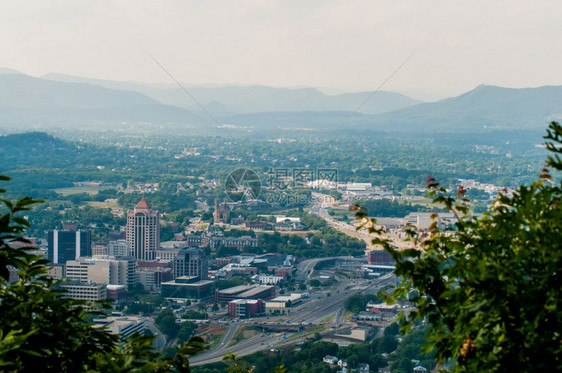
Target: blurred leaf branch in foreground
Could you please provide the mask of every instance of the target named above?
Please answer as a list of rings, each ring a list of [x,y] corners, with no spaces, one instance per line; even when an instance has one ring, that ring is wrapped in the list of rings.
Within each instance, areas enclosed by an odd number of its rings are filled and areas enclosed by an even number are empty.
[[[559,123],[552,122],[547,129],[545,148],[551,152],[537,180],[530,185],[522,185],[510,194],[506,189],[500,193],[490,208],[479,217],[471,214],[465,188],[461,186],[454,192],[445,189],[435,179],[428,177],[428,195],[438,204],[455,215],[453,229],[439,228],[437,214],[432,215],[433,222],[426,231],[419,231],[414,225],[403,228],[412,247],[402,250],[397,249],[361,206],[355,206],[356,218],[361,221],[359,229],[366,229],[375,236],[372,241],[391,254],[396,263],[395,273],[400,282],[392,294],[386,296],[387,301],[408,300],[416,306],[409,314],[401,314],[401,331],[406,334],[417,320],[429,324],[424,351],[434,351],[437,362],[451,364],[454,372],[493,372],[510,371],[527,372],[562,371],[562,210],[561,197],[562,183],[552,176],[549,169],[562,170],[562,128]]]

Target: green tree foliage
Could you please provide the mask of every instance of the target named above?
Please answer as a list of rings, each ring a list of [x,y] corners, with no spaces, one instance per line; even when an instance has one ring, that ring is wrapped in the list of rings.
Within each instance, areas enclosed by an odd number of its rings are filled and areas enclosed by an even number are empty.
[[[176,323],[176,320],[173,311],[169,308],[164,308],[157,316],[155,319],[155,323],[158,328],[165,334],[168,339],[175,337],[178,331],[179,327]]]
[[[189,192],[201,192],[212,206],[215,197],[224,198],[223,188],[211,189],[204,186],[185,187],[185,181],[195,182],[199,176],[209,179],[224,180],[235,164],[225,154],[241,158],[242,164],[267,172],[278,159],[287,168],[309,165],[332,167],[330,162],[337,162],[339,181],[371,182],[375,185],[386,185],[395,190],[400,190],[410,184],[422,185],[428,173],[434,175],[447,184],[455,182],[456,178],[477,178],[482,182],[489,182],[499,185],[510,185],[530,177],[529,165],[540,165],[540,149],[535,148],[531,140],[536,131],[487,131],[481,134],[417,133],[382,134],[371,130],[359,133],[354,131],[331,139],[329,144],[320,144],[310,139],[319,133],[302,134],[294,143],[277,144],[239,134],[244,137],[244,146],[253,154],[264,155],[252,160],[241,148],[225,147],[225,139],[220,137],[199,136],[173,131],[169,135],[136,129],[148,136],[128,137],[124,133],[108,131],[101,139],[96,132],[65,133],[65,137],[81,138],[79,143],[63,141],[41,133],[16,134],[0,137],[0,158],[4,161],[3,170],[17,177],[15,191],[50,200],[57,198],[50,188],[73,187],[73,182],[93,180],[112,185],[159,182],[166,192],[173,191],[178,182]],[[201,156],[174,158],[175,154],[196,146]],[[483,145],[487,149],[475,150],[475,144]],[[505,157],[508,152],[519,155],[516,157]],[[102,171],[97,165],[106,166]],[[165,149],[156,149],[164,144]]]
[[[310,281],[310,286],[315,287],[321,287],[322,285],[322,284],[319,280],[315,279],[314,279]]]
[[[254,231],[253,230],[237,229],[230,229],[224,231],[224,235],[227,237],[237,237],[246,236],[255,237],[256,235]]]
[[[421,348],[425,342],[424,337],[428,329],[428,326],[420,327],[420,325],[416,325],[411,330],[411,332],[404,336],[401,343],[398,346],[394,354],[397,362],[404,358],[408,359],[409,361],[414,360],[420,361],[420,364],[429,371],[435,367],[434,357],[433,353],[425,354],[421,352]]]
[[[402,358],[394,362],[391,366],[391,373],[400,373],[411,372],[413,368],[413,366],[411,360],[406,357],[402,357]]]
[[[355,314],[359,314],[360,312],[365,310],[367,303],[372,302],[379,302],[379,297],[373,294],[367,294],[363,295],[357,294],[349,297],[345,300],[344,305],[345,309]]]
[[[384,353],[390,353],[397,349],[398,343],[395,337],[390,335],[385,335],[380,339],[379,346],[381,352]]]
[[[186,322],[182,322],[177,335],[178,341],[179,344],[182,345],[189,340],[192,335],[195,331],[197,327],[198,326],[194,323],[189,321],[184,321]]]
[[[229,247],[222,245],[216,249],[216,253],[217,257],[227,257],[231,256],[238,255],[240,254],[240,250],[235,247]]]
[[[405,333],[415,320],[427,320],[430,326],[424,351],[434,350],[436,359],[440,362],[451,360],[455,362],[454,372],[494,372],[511,370],[525,372],[562,371],[562,365],[562,220],[562,183],[553,179],[545,166],[538,181],[520,186],[512,194],[504,192],[499,195],[490,209],[478,218],[470,213],[464,188],[460,187],[454,197],[431,177],[428,181],[431,198],[458,216],[455,233],[441,231],[435,222],[425,233],[409,227],[407,232],[416,248],[398,251],[386,240],[376,237],[373,242],[384,246],[396,261],[395,273],[403,279],[393,294],[393,299],[405,297],[414,290],[419,294],[410,298],[418,306],[408,316],[402,327]],[[547,158],[547,167],[562,171],[562,127],[553,121],[548,128],[546,146],[553,154]],[[371,233],[382,233],[370,226]],[[367,215],[360,210],[359,219]]]
[[[252,281],[250,277],[233,277],[232,279],[228,280],[219,280],[217,284],[217,288],[220,290],[225,289],[236,286],[242,285],[245,283],[251,283]]]
[[[145,314],[143,315],[151,314],[154,312],[155,308],[152,304],[140,301],[136,301],[138,302],[133,302],[128,304],[124,312],[126,314],[134,315],[135,314]]]
[[[190,224],[190,219],[194,214],[193,210],[189,209],[182,209],[169,214],[168,213],[168,218],[172,221],[176,223],[180,224],[180,227],[184,227]]]
[[[145,315],[154,313],[155,309],[165,303],[165,298],[160,295],[148,295],[142,284],[135,284],[135,287],[130,293],[135,300],[127,305],[125,312],[127,314],[145,314]],[[139,294],[138,291],[140,291],[140,294],[144,294],[146,295],[140,296],[134,294]]]
[[[160,238],[162,242],[175,240],[174,239],[175,235],[176,232],[170,224],[165,224],[160,227]]]
[[[149,294],[141,283],[135,283],[131,288],[130,286],[127,292],[127,297],[134,298],[132,299],[138,300],[140,297],[145,296]]]
[[[371,371],[377,372],[378,368],[386,366],[387,362],[381,355],[383,351],[380,346],[383,338],[379,338],[370,343],[364,343],[354,344],[344,347],[340,347],[336,344],[325,341],[309,341],[297,347],[293,347],[276,351],[273,357],[267,352],[260,352],[243,358],[250,366],[254,366],[253,373],[269,373],[274,372],[275,367],[286,367],[287,373],[330,372],[336,371],[327,364],[323,362],[323,357],[327,355],[336,356],[341,359],[348,359],[348,369],[360,363],[369,363]],[[207,371],[198,367],[196,372],[215,373],[221,372],[220,368],[215,370],[211,370]],[[423,332],[416,331],[422,337],[418,346],[418,352],[423,342]],[[393,360],[400,359],[403,355],[393,356]],[[318,334],[314,339],[318,340],[322,337]],[[395,349],[397,344],[396,340],[393,338]]]
[[[208,319],[208,314],[205,312],[200,312],[193,310],[188,310],[180,317],[183,319],[196,319],[201,320]]]
[[[103,328],[95,328],[88,320],[103,313],[94,309],[107,307],[105,302],[97,305],[64,297],[64,292],[59,286],[62,281],[56,281],[46,275],[46,261],[42,256],[31,253],[34,248],[14,244],[29,244],[23,237],[24,229],[29,227],[31,223],[19,216],[39,201],[27,197],[16,200],[0,199],[0,369],[4,371],[35,372],[39,370],[43,372],[184,372],[190,372],[188,357],[206,347],[201,337],[195,337],[183,346],[173,358],[167,358],[153,351],[151,337],[136,335],[128,339],[107,333]],[[8,177],[0,175],[0,181],[8,181]],[[5,193],[5,189],[0,188],[0,194]],[[9,275],[16,275],[15,279]]]
[[[213,211],[209,210],[207,210],[201,214],[201,221],[213,222]]]
[[[149,194],[151,195],[146,197],[153,208],[162,212],[175,212],[180,210],[191,209],[195,208],[195,205],[193,195],[184,191],[180,191],[176,193],[172,193],[160,191]],[[133,208],[143,195],[134,193],[119,193],[118,198],[119,204],[128,208]]]
[[[394,336],[398,334],[399,334],[400,328],[398,324],[399,323],[394,322],[387,327],[385,328],[384,333],[385,336]]]
[[[388,217],[404,217],[410,213],[415,212],[438,211],[436,208],[431,209],[420,205],[414,205],[407,203],[400,203],[397,201],[391,201],[387,199],[379,199],[377,200],[361,200],[354,202],[367,209],[369,216]]]
[[[296,235],[281,235],[278,231],[271,234],[263,234],[259,236],[259,241],[258,248],[262,252],[280,252],[280,253],[310,258],[326,256],[338,256],[343,255],[362,256],[366,246],[364,242],[353,237],[351,237],[328,226],[322,218],[310,214],[300,213],[301,221],[308,229],[319,230],[319,232],[310,235],[308,244],[303,238]]]
[[[248,373],[252,371],[252,366],[247,363],[239,358],[231,352],[229,352],[224,356],[222,360],[228,365],[227,371],[230,373]]]

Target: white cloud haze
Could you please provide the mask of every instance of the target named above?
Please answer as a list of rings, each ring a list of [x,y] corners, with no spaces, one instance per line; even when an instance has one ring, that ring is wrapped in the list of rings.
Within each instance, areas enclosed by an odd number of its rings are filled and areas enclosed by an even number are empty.
[[[562,85],[562,3],[554,1],[373,1],[212,1],[165,0],[161,1],[44,1],[3,1],[0,16],[0,66],[9,67],[34,76],[55,72],[104,79],[170,83],[169,77],[146,55],[147,50],[179,80],[191,84],[258,84],[287,87],[294,86],[330,87],[350,91],[374,89],[414,51],[414,56],[383,88],[423,98],[435,98],[460,93],[482,83],[512,87]]]

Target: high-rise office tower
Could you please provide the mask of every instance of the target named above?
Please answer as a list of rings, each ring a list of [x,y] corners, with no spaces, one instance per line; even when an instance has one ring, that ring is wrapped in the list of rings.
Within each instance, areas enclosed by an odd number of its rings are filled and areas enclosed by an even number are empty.
[[[155,260],[155,251],[159,246],[160,238],[159,211],[153,210],[144,197],[142,197],[133,210],[130,210],[127,215],[126,239],[130,245],[131,255],[138,260],[143,261],[151,261]]]
[[[48,230],[48,247],[47,258],[55,264],[64,264],[69,260],[74,260],[82,257],[91,256],[92,249],[91,232],[88,230],[62,229],[64,230]]]
[[[198,277],[199,280],[208,280],[208,260],[204,250],[200,248],[184,248],[179,251],[177,255],[173,260],[174,278],[185,276],[193,276]]]

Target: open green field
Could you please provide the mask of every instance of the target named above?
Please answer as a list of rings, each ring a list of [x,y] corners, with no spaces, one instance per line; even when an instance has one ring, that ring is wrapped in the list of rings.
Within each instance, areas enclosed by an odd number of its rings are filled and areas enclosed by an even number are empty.
[[[81,193],[87,193],[91,195],[93,195],[97,194],[100,189],[102,189],[102,187],[96,186],[74,186],[76,187],[62,188],[54,189],[55,192],[64,196]]]
[[[233,338],[229,343],[228,346],[236,345],[244,340],[255,337],[261,333],[256,327],[250,326],[243,326],[236,332]]]
[[[351,322],[354,315],[353,313],[349,311],[345,311],[344,315],[343,316],[343,321],[346,322]]]
[[[432,204],[432,200],[427,198],[421,197],[418,200],[418,198],[410,200],[402,201],[399,202],[402,203],[409,203],[413,205],[420,205],[428,207],[436,206]]]
[[[320,321],[320,323],[329,323],[333,322],[335,314],[335,311],[334,313],[329,315]]]
[[[207,228],[209,225],[209,223],[202,223],[198,225],[195,230],[199,230],[199,231],[207,229]]]
[[[328,210],[329,212],[333,212],[335,215],[332,216],[346,216],[352,214],[352,212],[347,209],[337,208],[329,208]]]
[[[345,216],[348,219],[353,218],[353,212],[349,211],[346,207],[345,209],[339,208],[329,208],[328,210],[329,214],[333,217],[334,220],[338,220],[340,221],[344,220]]]
[[[89,201],[91,202],[87,202],[87,204],[95,208],[119,208],[120,206],[118,203],[114,202],[103,202]]]

